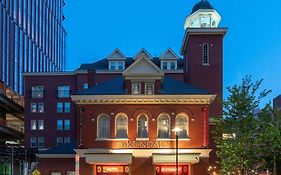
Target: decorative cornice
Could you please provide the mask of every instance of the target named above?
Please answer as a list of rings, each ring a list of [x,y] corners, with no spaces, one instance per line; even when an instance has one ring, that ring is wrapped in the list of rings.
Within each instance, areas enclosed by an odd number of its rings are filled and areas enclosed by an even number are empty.
[[[216,96],[214,95],[72,95],[71,97],[73,101],[77,104],[209,104],[213,102]]]
[[[184,53],[187,43],[188,40],[190,35],[223,35],[223,37],[226,33],[228,29],[227,27],[223,27],[219,28],[188,28],[186,29],[182,44],[181,49],[181,55],[184,55]]]

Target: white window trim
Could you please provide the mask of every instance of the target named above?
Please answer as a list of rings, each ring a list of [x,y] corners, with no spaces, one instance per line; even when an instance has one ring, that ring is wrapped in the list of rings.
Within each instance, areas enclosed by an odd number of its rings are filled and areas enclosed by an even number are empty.
[[[128,117],[125,113],[120,113],[116,115],[115,120],[115,138],[118,139],[127,139],[128,137],[128,126],[129,122]],[[127,120],[126,133],[127,131],[127,138],[117,138],[117,118],[120,116],[125,116]]]
[[[155,93],[155,89],[154,85],[156,84],[153,83],[145,83],[145,90],[144,88],[145,94],[150,95],[156,94]],[[152,94],[148,94],[147,91],[147,84],[152,84]]]
[[[97,127],[96,140],[105,140],[110,139],[111,134],[110,131],[110,116],[104,113],[102,113],[98,115],[97,120]],[[99,118],[103,116],[107,116],[109,119],[109,128],[108,126],[109,130],[109,138],[101,137],[99,135]]]
[[[125,61],[109,61],[108,68],[108,70],[117,71],[121,71],[125,69]],[[122,64],[123,69],[119,70],[118,67],[119,67],[119,63],[123,63]],[[111,69],[111,66],[114,65],[114,69]]]
[[[138,95],[142,94],[142,86],[140,82],[132,82],[131,85],[131,94],[134,95]],[[133,85],[136,84],[140,85],[140,92],[136,94],[134,93],[133,92]]]
[[[164,70],[177,70],[177,61],[175,60],[161,60],[161,69]],[[166,62],[167,62],[167,69],[163,69],[163,63]],[[171,69],[171,63],[174,62],[175,64],[175,69]]]
[[[148,117],[145,113],[141,113],[137,118],[137,136],[136,140],[149,140],[149,122]],[[148,134],[147,138],[145,137],[146,138],[138,137],[139,133],[138,129],[139,130],[138,124],[139,122],[139,118],[143,115],[146,117],[147,125],[147,134]]]
[[[157,139],[161,139],[168,140],[171,136],[171,124],[170,115],[169,117],[168,113],[162,113],[158,115],[157,120]],[[168,116],[169,122],[169,138],[160,138],[158,137],[159,131],[159,127],[158,122],[159,118],[163,115],[164,115]]]

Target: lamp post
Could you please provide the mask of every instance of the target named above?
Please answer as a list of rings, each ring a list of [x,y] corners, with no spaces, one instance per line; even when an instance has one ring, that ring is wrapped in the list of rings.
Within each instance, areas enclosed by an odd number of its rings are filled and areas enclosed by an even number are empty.
[[[178,133],[181,131],[183,130],[180,128],[176,128],[178,127],[175,128],[171,131],[175,132],[176,142],[176,175],[178,175],[178,136],[179,138]]]

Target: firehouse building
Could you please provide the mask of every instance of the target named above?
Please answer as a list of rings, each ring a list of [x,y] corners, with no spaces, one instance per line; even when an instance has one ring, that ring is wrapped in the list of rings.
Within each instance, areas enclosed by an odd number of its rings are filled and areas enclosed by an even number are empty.
[[[71,72],[37,73],[25,73],[25,110],[26,122],[25,120],[25,139],[26,147],[41,150],[38,154],[39,160],[38,169],[44,175],[166,175],[174,174],[185,175],[206,175],[208,167],[214,164],[215,155],[214,146],[210,134],[212,117],[221,114],[221,106],[223,74],[223,38],[228,29],[218,27],[221,17],[208,1],[202,0],[194,6],[184,25],[185,31],[181,51],[182,59],[170,47],[157,57],[153,57],[143,48],[133,57],[126,56],[119,49],[115,49],[110,55],[105,58],[90,64],[83,64],[76,70]]]

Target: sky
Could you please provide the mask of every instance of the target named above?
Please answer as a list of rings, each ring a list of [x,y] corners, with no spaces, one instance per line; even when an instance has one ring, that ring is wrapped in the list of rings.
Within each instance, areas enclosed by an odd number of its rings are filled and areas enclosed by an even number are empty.
[[[66,17],[64,24],[67,34],[67,70],[75,70],[83,63],[92,63],[109,55],[115,48],[119,48],[126,56],[134,56],[141,48],[145,48],[153,56],[158,56],[170,46],[179,56],[184,32],[184,23],[186,16],[190,14],[192,7],[200,0],[66,0],[66,5],[63,10]],[[261,89],[273,90],[262,102],[263,105],[269,102],[275,97],[281,94],[281,19],[280,14],[281,0],[255,0],[251,1],[243,0],[208,0],[223,18],[219,27],[228,27],[228,32],[225,37],[224,42],[224,99],[228,95],[226,87],[241,83],[243,77],[247,75],[251,75],[254,81],[264,79]]]

